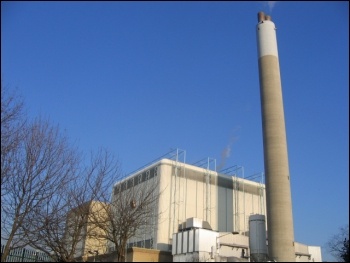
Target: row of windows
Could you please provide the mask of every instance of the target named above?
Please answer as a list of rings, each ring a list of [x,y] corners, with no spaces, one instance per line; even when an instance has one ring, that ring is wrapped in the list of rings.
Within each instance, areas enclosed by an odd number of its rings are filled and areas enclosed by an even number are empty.
[[[114,189],[114,195],[120,194],[119,193],[131,188],[137,186],[137,185],[149,180],[153,178],[158,175],[158,166],[154,167],[152,167],[152,168],[146,171],[134,176],[131,178],[127,180],[126,180],[120,184],[116,185]]]

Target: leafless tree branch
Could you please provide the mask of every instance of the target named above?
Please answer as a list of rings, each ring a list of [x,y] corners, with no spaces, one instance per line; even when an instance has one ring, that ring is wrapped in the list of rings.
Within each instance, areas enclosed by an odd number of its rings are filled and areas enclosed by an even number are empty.
[[[20,143],[24,136],[25,132],[24,103],[22,99],[14,92],[11,93],[9,89],[5,87],[1,84],[1,196],[5,195],[7,191],[7,181],[14,173],[14,166],[13,159],[20,144]]]
[[[92,222],[99,230],[99,236],[109,241],[114,247],[117,254],[117,261],[121,262],[125,260],[125,252],[127,244],[127,240],[131,238],[142,238],[146,232],[150,236],[152,228],[156,227],[156,222],[159,216],[157,206],[160,194],[159,189],[159,177],[154,172],[151,178],[146,178],[146,171],[140,178],[136,177],[124,179],[119,178],[118,182],[114,187],[112,197],[108,195],[103,195],[99,198],[105,205],[100,207],[99,212],[92,214]]]
[[[2,256],[2,261],[5,260],[10,248],[23,247],[29,243],[28,237],[30,232],[36,231],[35,219],[40,211],[56,198],[56,193],[70,183],[74,177],[77,164],[78,164],[78,157],[75,150],[70,147],[66,137],[61,136],[57,127],[52,127],[48,121],[38,119],[26,126],[26,133],[11,156],[11,169],[12,175],[7,178],[6,184],[6,194],[2,196],[1,205],[2,210],[1,219],[1,235],[2,239],[7,241]]]
[[[347,242],[347,251],[346,248],[346,240],[348,243],[349,237],[349,226],[347,225],[340,228],[338,233],[333,236],[327,243],[327,247],[329,251],[339,262],[344,261],[344,257],[346,254],[348,258],[349,257],[348,244]]]

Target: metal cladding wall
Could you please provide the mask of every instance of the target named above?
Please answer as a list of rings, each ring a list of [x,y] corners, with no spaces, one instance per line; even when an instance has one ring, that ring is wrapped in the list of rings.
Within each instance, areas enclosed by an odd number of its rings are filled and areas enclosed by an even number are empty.
[[[160,187],[162,194],[159,204],[159,210],[161,214],[158,227],[158,249],[160,249],[159,243],[165,243],[172,238],[172,234],[178,231],[180,222],[184,222],[189,218],[200,218],[208,222],[214,231],[228,232],[237,231],[245,234],[248,230],[248,215],[255,213],[263,213],[265,210],[265,202],[260,202],[265,196],[265,191],[264,186],[258,183],[230,176],[218,175],[216,171],[211,171],[210,180],[206,181],[208,171],[205,169],[181,163],[177,164],[181,167],[175,178],[175,171],[174,162],[167,160],[160,161]]]
[[[267,213],[269,252],[269,256],[271,260],[291,262],[295,260],[294,235],[290,183],[288,158],[286,136],[283,104],[279,62],[277,47],[276,32],[276,28],[270,17],[261,12],[257,15],[259,21],[256,28],[258,44],[259,71],[262,117],[265,173],[266,183]]]
[[[159,180],[159,187],[158,191],[161,195],[158,202],[155,206],[155,213],[158,217],[154,224],[154,228],[142,230],[138,235],[128,240],[129,246],[133,245],[146,244],[146,248],[151,248],[168,251],[171,247],[173,234],[179,232],[179,226],[189,218],[199,218],[208,222],[214,231],[228,232],[237,231],[241,233],[247,233],[248,229],[248,215],[257,213],[264,214],[266,210],[265,205],[265,187],[263,184],[243,179],[235,176],[221,175],[216,172],[199,167],[167,159],[163,159],[142,169],[128,177],[122,182],[118,182],[114,188],[114,194],[118,194],[121,189],[127,189],[129,186],[144,187],[148,181],[144,174],[149,174],[149,180]]]

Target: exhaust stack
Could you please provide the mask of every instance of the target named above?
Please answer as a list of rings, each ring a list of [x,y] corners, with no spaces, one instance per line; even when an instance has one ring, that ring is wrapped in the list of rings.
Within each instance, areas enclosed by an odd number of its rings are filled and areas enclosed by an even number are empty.
[[[264,154],[264,162],[266,182],[267,212],[268,238],[268,244],[269,258],[278,262],[295,262],[294,234],[289,170],[286,136],[284,113],[281,83],[279,63],[275,25],[272,21],[270,16],[266,15],[262,12],[258,12],[258,23],[256,27],[258,47],[258,55],[259,73],[261,104]]]

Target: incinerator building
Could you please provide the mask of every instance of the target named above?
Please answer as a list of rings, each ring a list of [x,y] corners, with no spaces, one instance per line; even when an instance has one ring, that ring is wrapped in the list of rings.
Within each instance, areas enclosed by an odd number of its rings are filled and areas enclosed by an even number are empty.
[[[154,207],[156,215],[160,215],[150,224],[154,229],[145,229],[144,233],[140,233],[139,237],[129,240],[129,246],[138,246],[155,249],[171,251],[172,239],[172,235],[181,229],[181,224],[189,218],[200,218],[206,221],[212,229],[222,232],[238,232],[246,235],[248,228],[248,216],[251,214],[265,214],[265,187],[263,183],[244,179],[244,174],[243,167],[234,166],[221,173],[215,171],[215,160],[210,159],[197,163],[197,165],[191,165],[179,161],[179,156],[182,154],[177,151],[174,159],[162,159],[132,174],[122,181],[115,185],[115,188],[123,184],[125,185],[124,189],[131,187],[142,186],[152,179],[152,183],[159,185],[157,190],[160,195],[158,203]]]
[[[154,205],[154,221],[149,223],[149,227],[140,229],[139,233],[134,237],[128,240],[128,248],[137,247],[172,252],[174,256],[173,242],[174,234],[186,231],[186,223],[192,218],[197,218],[203,221],[202,227],[208,230],[220,233],[236,233],[234,239],[241,243],[239,247],[245,248],[244,255],[245,261],[249,260],[249,216],[257,214],[266,216],[265,186],[262,172],[249,176],[244,176],[244,167],[234,166],[221,171],[216,171],[215,160],[209,158],[193,164],[186,164],[184,159],[185,151],[177,150],[167,155],[167,158],[161,158],[134,172],[124,179],[114,185],[114,193],[119,193],[121,188],[125,191],[134,187],[144,187],[148,184],[156,185],[155,193],[160,195],[158,200]],[[295,261],[320,261],[320,250],[310,253],[312,248],[296,242]],[[109,251],[114,250],[111,244]],[[184,249],[179,253],[186,254]],[[179,252],[175,249],[175,254]]]

